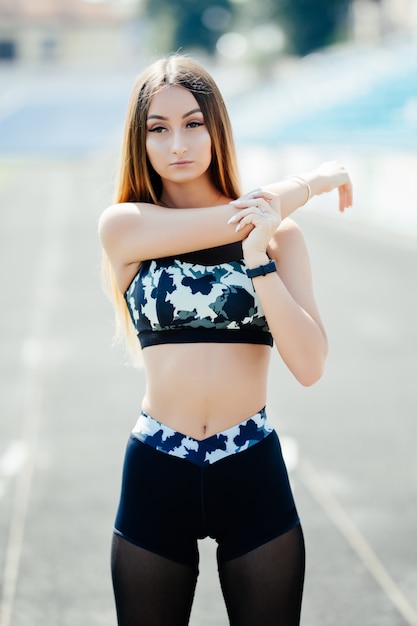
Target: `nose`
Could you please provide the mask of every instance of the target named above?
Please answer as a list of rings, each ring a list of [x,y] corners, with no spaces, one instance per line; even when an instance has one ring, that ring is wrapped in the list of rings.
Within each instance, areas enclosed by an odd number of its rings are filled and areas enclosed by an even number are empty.
[[[180,155],[184,155],[187,151],[187,147],[185,144],[184,138],[181,132],[177,131],[178,132],[174,132],[173,136],[172,149],[172,153],[176,155],[176,156]]]

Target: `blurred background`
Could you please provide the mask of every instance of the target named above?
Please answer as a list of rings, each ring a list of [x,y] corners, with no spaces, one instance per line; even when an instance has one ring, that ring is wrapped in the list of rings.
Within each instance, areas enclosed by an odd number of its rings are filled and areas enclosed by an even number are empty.
[[[221,86],[231,112],[245,180],[249,188],[261,175],[275,177],[292,168],[293,146],[303,146],[294,153],[298,169],[316,162],[317,145],[325,158],[336,150],[340,160],[354,152],[357,199],[364,203],[356,213],[396,229],[415,232],[413,180],[417,125],[417,55],[416,51],[417,9],[415,0],[294,0],[265,0],[255,3],[244,0],[121,0],[0,0],[0,153],[3,157],[57,155],[71,157],[118,143],[125,105],[134,78],[149,61],[174,50],[190,53],[209,66]],[[403,195],[396,207],[397,220],[392,220],[393,189]],[[252,161],[248,167],[245,154],[249,144]],[[377,216],[369,195],[378,203]]]
[[[316,294],[331,342],[326,376],[311,389],[300,389],[275,356],[271,373],[269,412],[280,433],[306,537],[308,560],[302,624],[306,626],[417,626],[417,525],[416,384],[417,362],[416,299],[417,237],[417,0],[12,0],[0,0],[0,348],[0,626],[115,625],[108,556],[125,442],[136,417],[143,389],[143,375],[126,366],[123,350],[112,349],[113,313],[101,290],[97,219],[111,201],[127,101],[137,73],[157,57],[176,51],[191,54],[209,68],[221,88],[232,119],[244,190],[313,168],[326,159],[336,159],[346,165],[354,182],[354,207],[344,215],[338,214],[336,193],[314,199],[294,216],[303,229],[311,256]],[[214,542],[201,541],[201,570],[191,624],[225,626],[227,621],[217,580]]]

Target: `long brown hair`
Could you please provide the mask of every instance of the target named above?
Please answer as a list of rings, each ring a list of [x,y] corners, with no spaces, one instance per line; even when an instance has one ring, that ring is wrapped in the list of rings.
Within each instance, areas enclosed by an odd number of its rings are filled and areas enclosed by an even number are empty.
[[[225,197],[236,198],[240,195],[240,188],[236,155],[232,131],[228,113],[219,89],[210,74],[197,62],[189,57],[176,54],[157,61],[142,72],[135,82],[129,101],[122,144],[120,164],[115,196],[115,203],[130,202],[144,202],[157,204],[162,191],[162,181],[150,163],[146,151],[146,122],[151,99],[154,94],[168,86],[180,86],[190,91],[195,98],[202,112],[206,126],[211,138],[212,156],[209,172],[214,185]],[[109,260],[104,253],[103,260],[103,275],[107,291],[115,307],[116,321],[116,337],[125,337],[129,350],[135,362],[140,362],[139,353],[139,345],[124,298],[117,286]]]

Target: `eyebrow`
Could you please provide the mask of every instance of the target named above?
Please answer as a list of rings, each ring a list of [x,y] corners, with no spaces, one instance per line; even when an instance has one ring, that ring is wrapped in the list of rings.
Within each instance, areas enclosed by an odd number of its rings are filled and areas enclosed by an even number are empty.
[[[182,116],[182,119],[184,119],[195,113],[201,113],[201,109],[200,108],[196,108],[186,113]],[[155,114],[148,116],[147,120],[151,119],[156,119],[163,120],[167,121],[169,118],[160,115]]]

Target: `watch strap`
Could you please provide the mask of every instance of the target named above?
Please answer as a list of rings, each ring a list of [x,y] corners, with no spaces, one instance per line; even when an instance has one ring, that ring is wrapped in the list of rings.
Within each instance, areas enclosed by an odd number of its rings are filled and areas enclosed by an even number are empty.
[[[254,268],[248,269],[247,270],[247,274],[250,279],[260,276],[264,276],[268,274],[276,271],[276,264],[275,260],[271,260],[269,263]]]

